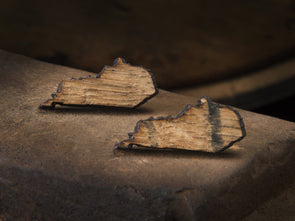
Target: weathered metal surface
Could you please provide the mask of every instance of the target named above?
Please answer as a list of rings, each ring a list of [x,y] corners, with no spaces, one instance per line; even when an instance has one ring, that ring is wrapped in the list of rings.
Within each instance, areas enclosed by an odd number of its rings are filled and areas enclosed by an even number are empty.
[[[216,154],[182,151],[165,151],[133,150],[125,151],[113,150],[113,144],[122,140],[138,120],[147,118],[151,116],[176,115],[188,104],[195,104],[196,99],[183,96],[161,90],[157,96],[135,110],[116,108],[58,108],[53,111],[41,110],[37,108],[47,94],[56,88],[60,79],[88,76],[87,72],[40,62],[0,50],[0,94],[1,98],[0,113],[0,214],[0,218],[52,220],[62,219],[81,220],[157,220],[171,219],[180,220],[217,220],[231,220],[238,219],[252,211],[256,206],[284,187],[294,177],[295,139],[295,124],[274,118],[245,111],[239,110],[247,129],[247,135],[243,140],[224,152]]]
[[[223,151],[246,136],[246,132],[243,121],[239,113],[231,107],[214,103],[207,97],[203,97],[198,100],[197,105],[188,105],[175,117],[172,116],[155,118],[152,117],[146,120],[141,120],[137,122],[134,133],[129,133],[129,139],[121,141],[121,142],[115,145],[115,148],[131,148],[135,145],[153,148],[166,148],[181,149],[195,151],[201,151],[214,153]]]

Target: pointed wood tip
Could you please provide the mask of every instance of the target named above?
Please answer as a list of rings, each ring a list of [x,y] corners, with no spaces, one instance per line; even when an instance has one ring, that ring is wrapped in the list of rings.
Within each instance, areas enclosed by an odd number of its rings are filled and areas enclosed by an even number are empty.
[[[124,58],[120,57],[119,57],[115,59],[114,64],[115,66],[119,65],[126,64],[126,62]]]
[[[40,109],[54,109],[55,107],[54,99],[50,99],[41,104],[39,106]]]
[[[197,105],[202,105],[207,103],[209,106],[212,102],[210,98],[206,96],[203,96],[199,98],[197,102]]]
[[[202,104],[207,103],[208,102],[208,98],[204,97],[200,98],[201,105]]]

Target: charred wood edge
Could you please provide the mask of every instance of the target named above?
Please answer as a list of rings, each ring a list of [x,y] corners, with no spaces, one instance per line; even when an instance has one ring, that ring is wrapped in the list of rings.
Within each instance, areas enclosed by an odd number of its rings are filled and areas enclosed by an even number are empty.
[[[140,67],[147,71],[150,75],[154,85],[155,89],[155,93],[151,95],[143,100],[138,104],[130,109],[135,108],[136,108],[146,102],[150,99],[157,95],[159,92],[156,81],[155,77],[152,73],[151,70],[146,68],[142,66],[134,65],[131,64],[126,62],[124,58],[119,57],[115,59],[113,63],[113,66],[105,65],[99,73],[94,77],[93,77],[90,75],[87,77],[81,77],[77,79],[78,78],[70,78],[73,80],[81,80],[90,78],[100,78],[106,68],[119,66],[118,65],[118,60],[121,59],[124,64],[128,64],[128,65],[136,67]],[[61,102],[52,102],[52,106],[50,107],[41,106],[43,105],[41,104],[40,103],[39,108],[44,109],[54,109],[57,103],[58,104],[62,106],[68,106],[83,107],[87,106],[96,107],[104,107],[104,105],[79,105],[81,104],[76,105],[72,104],[70,105],[64,104]],[[55,94],[61,92],[61,88],[64,81],[61,81],[58,86],[57,91],[56,93],[51,94],[52,98],[55,99],[57,95]],[[52,99],[48,99],[46,102],[50,100]]]
[[[171,117],[173,116],[169,115],[166,117],[161,116],[156,118],[151,117],[145,120],[140,120],[137,122],[133,132],[132,133],[128,133],[129,138],[118,143],[114,144],[114,149],[124,149],[126,148],[121,148],[120,145],[125,142],[130,142],[134,139],[133,135],[138,133],[141,122],[145,121],[162,120],[173,119],[177,119],[181,117],[192,107],[199,107],[203,104],[201,101],[202,98],[206,98],[208,105],[209,108],[212,104],[213,105],[217,108],[227,108],[235,113],[239,120],[240,125],[242,132],[242,136],[235,140],[231,142],[227,145],[217,152],[221,152],[233,145],[235,143],[243,139],[246,135],[246,131],[243,119],[237,110],[236,110],[230,106],[220,104],[212,102],[211,99],[205,96],[201,96],[198,100],[196,105],[189,105],[191,104],[186,105],[184,109],[175,117]],[[128,148],[131,149],[133,145],[144,147],[148,147],[152,149],[173,149],[175,150],[177,148],[158,148],[147,146],[146,146],[135,144],[130,143],[129,145],[128,143]],[[187,150],[190,151],[195,151],[193,150]]]

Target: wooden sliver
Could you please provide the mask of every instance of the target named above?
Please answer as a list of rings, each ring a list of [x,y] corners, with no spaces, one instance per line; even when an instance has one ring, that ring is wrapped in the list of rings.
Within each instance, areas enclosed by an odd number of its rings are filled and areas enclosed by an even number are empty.
[[[174,118],[170,116],[166,117],[167,118],[161,117],[156,119],[150,118],[146,120],[142,120],[138,122],[135,128],[135,132],[129,134],[129,139],[116,144],[115,147],[128,147],[130,148],[134,145],[155,148],[171,148],[210,152],[219,152],[224,150],[243,138],[246,134],[246,133],[243,121],[239,113],[230,107],[214,103],[208,97],[201,97],[196,106],[187,105],[183,111]]]

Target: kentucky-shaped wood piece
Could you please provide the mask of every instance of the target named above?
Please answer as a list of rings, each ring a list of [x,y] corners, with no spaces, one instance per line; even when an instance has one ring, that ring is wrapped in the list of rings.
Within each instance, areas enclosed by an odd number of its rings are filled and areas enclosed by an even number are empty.
[[[56,104],[65,105],[71,105],[86,106],[90,105],[99,106],[103,106],[124,107],[131,108],[136,107],[144,103],[149,99],[156,95],[158,91],[154,77],[148,70],[140,66],[134,66],[127,63],[121,58],[117,58],[114,62],[114,66],[105,66],[101,72],[95,77],[91,77],[67,80],[62,81],[59,86],[56,93],[52,94],[52,98],[40,105],[41,108],[54,108]]]
[[[135,128],[135,132],[129,134],[129,139],[121,142],[115,145],[115,148],[131,147],[135,145],[154,148],[172,148],[189,150],[211,152],[219,152],[224,150],[243,138],[246,134],[246,133],[243,121],[240,115],[237,111],[230,107],[214,103],[208,97],[201,97],[196,106],[187,105],[183,111],[174,118],[170,116],[166,117],[167,118],[161,117],[156,119],[150,118],[146,120],[142,120],[138,122]]]

